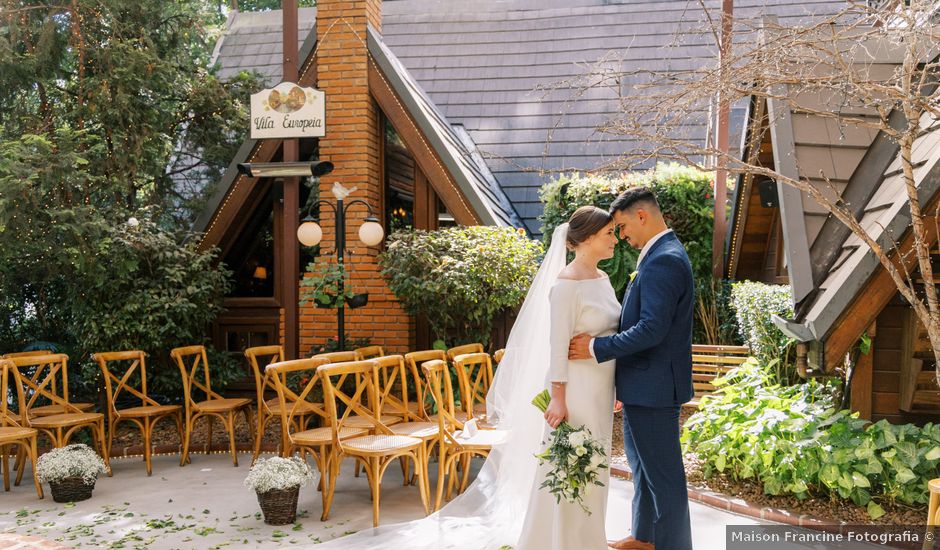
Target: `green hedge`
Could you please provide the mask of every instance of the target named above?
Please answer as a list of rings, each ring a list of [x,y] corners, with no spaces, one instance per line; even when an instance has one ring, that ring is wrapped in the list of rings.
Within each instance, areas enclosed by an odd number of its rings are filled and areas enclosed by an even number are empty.
[[[524,298],[544,252],[541,244],[528,238],[522,230],[482,226],[450,228],[436,231],[399,231],[390,235],[386,252],[379,257],[380,266],[392,292],[399,298],[409,314],[425,314],[435,337],[447,340],[449,345],[471,342],[489,343],[494,317],[505,309],[518,306]]]
[[[768,368],[753,358],[715,383],[723,390],[703,399],[699,409],[684,425],[682,439],[685,451],[693,453],[703,462],[703,473],[707,478],[720,472],[737,479],[752,479],[761,483],[767,495],[792,495],[800,499],[812,496],[828,496],[846,499],[866,508],[873,520],[884,514],[882,503],[896,503],[921,506],[927,503],[927,482],[936,477],[940,456],[940,425],[928,424],[921,428],[911,425],[893,425],[884,420],[871,424],[846,410],[837,410],[835,395],[837,382],[821,383],[814,381],[792,386],[776,385]]]
[[[739,333],[750,348],[752,353],[759,361],[772,367],[777,375],[776,381],[785,384],[797,382],[797,378],[793,365],[793,352],[795,348],[795,341],[784,334],[773,324],[771,317],[775,314],[785,318],[792,318],[794,314],[791,288],[787,285],[771,285],[757,282],[745,281],[732,284],[731,293],[731,306],[736,315]]]
[[[548,246],[554,228],[567,220],[578,207],[592,205],[606,209],[621,192],[637,186],[648,186],[656,195],[667,223],[686,247],[696,278],[709,278],[712,271],[712,243],[714,199],[712,193],[712,175],[673,163],[659,165],[653,170],[613,176],[572,174],[563,175],[542,187],[540,194],[544,209],[541,218],[543,239]],[[639,251],[622,241],[617,247],[614,258],[600,265],[608,273],[618,293],[626,286],[630,274],[634,269]]]

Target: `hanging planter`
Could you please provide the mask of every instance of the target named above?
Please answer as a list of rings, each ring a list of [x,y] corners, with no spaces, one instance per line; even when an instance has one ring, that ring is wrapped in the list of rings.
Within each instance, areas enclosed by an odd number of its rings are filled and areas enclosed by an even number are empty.
[[[367,305],[369,293],[362,293],[360,294],[356,294],[351,297],[346,297],[346,303],[350,309],[355,309]]]

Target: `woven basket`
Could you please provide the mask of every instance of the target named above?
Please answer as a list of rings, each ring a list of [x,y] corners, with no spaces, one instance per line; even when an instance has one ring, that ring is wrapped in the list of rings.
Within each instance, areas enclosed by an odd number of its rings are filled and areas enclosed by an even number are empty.
[[[296,519],[296,513],[299,491],[299,487],[289,488],[290,489],[274,490],[263,493],[256,493],[264,516],[264,523],[271,525],[281,525],[294,523]]]
[[[86,500],[91,498],[95,483],[90,484],[86,484],[81,476],[77,476],[63,478],[61,481],[49,483],[54,501],[60,503],[76,502]]]

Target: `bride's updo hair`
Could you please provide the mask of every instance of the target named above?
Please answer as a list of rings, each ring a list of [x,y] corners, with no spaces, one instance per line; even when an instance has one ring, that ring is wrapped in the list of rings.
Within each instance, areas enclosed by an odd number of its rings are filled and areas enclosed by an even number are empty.
[[[569,225],[567,236],[567,247],[572,250],[593,235],[597,233],[612,221],[612,217],[606,210],[593,206],[582,206],[575,211],[568,221]]]

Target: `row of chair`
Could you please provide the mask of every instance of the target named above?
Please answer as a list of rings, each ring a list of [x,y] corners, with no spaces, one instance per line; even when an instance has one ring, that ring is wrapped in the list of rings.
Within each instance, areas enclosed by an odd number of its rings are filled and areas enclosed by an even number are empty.
[[[107,463],[116,427],[121,421],[130,421],[138,427],[144,437],[144,454],[148,475],[152,474],[151,438],[154,425],[164,418],[172,418],[176,423],[182,445],[181,466],[189,462],[189,445],[195,421],[206,415],[211,446],[212,420],[219,417],[228,432],[233,464],[237,466],[234,432],[235,416],[242,412],[252,432],[251,400],[224,398],[211,389],[210,371],[205,350],[201,345],[172,349],[171,355],[181,371],[184,388],[184,405],[162,405],[148,395],[145,354],[140,351],[100,353],[93,356],[103,372],[108,406],[108,431],[105,439],[104,414],[93,412],[94,404],[70,402],[68,395],[68,356],[39,351],[4,355],[2,395],[8,395],[13,385],[23,395],[16,400],[25,416],[9,410],[5,401],[0,418],[0,448],[22,441],[18,465],[27,457],[35,463],[35,442],[37,433],[46,433],[55,446],[64,446],[78,429],[91,428],[96,446]],[[430,424],[435,420],[447,421],[448,426],[462,426],[458,417],[485,419],[485,395],[493,375],[492,363],[478,343],[442,352],[437,350],[411,353],[405,356],[385,356],[383,350],[376,346],[353,351],[319,355],[314,357],[319,366],[376,357],[382,359],[375,383],[377,394],[367,400],[368,408],[380,407],[376,421],[383,425],[399,425],[396,436],[417,437],[426,442],[434,438]],[[259,365],[282,362],[283,351],[278,345],[249,349],[245,352],[256,378],[258,413],[257,431],[251,434],[254,442],[253,461],[257,458],[266,424],[281,415],[281,449],[284,454],[291,452],[290,427],[306,428],[310,419],[317,418],[320,423],[332,423],[326,402],[312,402],[289,389],[286,379],[280,382]],[[450,417],[442,420],[440,414],[432,416],[424,407],[428,386],[417,365],[425,361],[450,359],[456,367],[463,411],[454,410],[455,399],[449,375],[443,378],[450,404]],[[351,430],[376,430],[374,423],[364,415],[353,415],[340,435],[352,434]],[[125,395],[141,402],[139,406],[120,408],[119,404]],[[6,454],[2,452],[5,488],[9,490],[9,471]],[[326,473],[328,464],[322,451],[316,464]],[[315,384],[319,377],[316,372],[306,375],[307,384]],[[374,464],[364,459],[368,476],[374,477]],[[278,399],[265,399],[265,390],[277,391]],[[356,387],[365,387],[365,378],[355,374]],[[291,403],[290,420],[282,417],[288,411],[281,401]],[[205,400],[194,400],[194,389],[203,392]],[[418,458],[426,472],[427,452]],[[23,470],[21,466],[16,481],[18,486]],[[410,394],[416,395],[415,401],[409,401]],[[442,473],[445,460],[441,455]],[[43,497],[37,481],[37,491]]]

